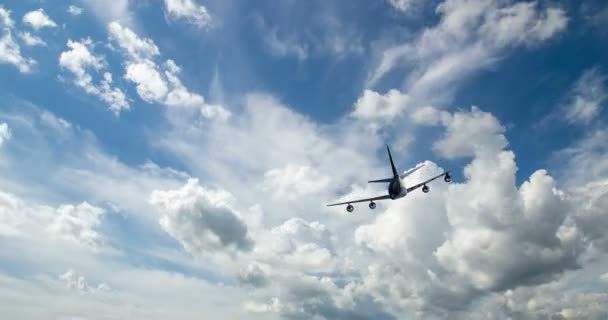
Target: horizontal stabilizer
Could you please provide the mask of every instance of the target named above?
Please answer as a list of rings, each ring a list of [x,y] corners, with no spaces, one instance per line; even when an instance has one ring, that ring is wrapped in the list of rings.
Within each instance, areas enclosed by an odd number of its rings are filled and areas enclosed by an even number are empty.
[[[388,183],[392,181],[394,179],[392,178],[387,178],[387,179],[371,180],[367,182],[369,183]]]

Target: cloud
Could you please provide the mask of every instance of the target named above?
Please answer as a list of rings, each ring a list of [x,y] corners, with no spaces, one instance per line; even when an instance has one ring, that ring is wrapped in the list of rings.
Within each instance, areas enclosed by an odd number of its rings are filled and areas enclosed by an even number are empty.
[[[11,136],[11,132],[9,126],[6,124],[8,123],[0,123],[0,148],[6,141],[10,140]]]
[[[35,60],[26,58],[21,55],[20,47],[11,34],[14,27],[14,23],[10,16],[10,12],[0,5],[0,26],[2,33],[0,37],[0,63],[6,63],[14,65],[21,73],[30,73],[36,64]]]
[[[141,38],[130,29],[121,25],[117,22],[113,22],[108,25],[108,31],[112,40],[114,40],[126,54],[129,58],[135,60],[150,59],[156,56],[160,55],[159,49],[151,39]]]
[[[394,68],[406,66],[411,69],[406,84],[409,95],[427,99],[432,98],[433,94],[454,84],[465,75],[489,66],[497,59],[505,49],[522,45],[535,46],[551,38],[565,29],[568,21],[564,10],[557,8],[538,9],[538,2],[530,2],[510,4],[501,1],[487,0],[464,1],[460,0],[447,0],[438,5],[436,11],[441,17],[437,25],[423,29],[413,41],[390,47],[382,52],[379,64],[372,73],[368,82],[369,86],[373,85]]]
[[[291,218],[283,223],[258,236],[257,244],[255,248],[254,255],[257,260],[272,265],[276,268],[281,265],[285,265],[290,269],[296,270],[319,271],[329,271],[334,269],[336,261],[331,238],[331,233],[326,226],[316,221],[312,222],[308,222],[300,218]]]
[[[411,104],[411,99],[407,94],[402,94],[399,90],[393,89],[389,90],[384,96],[375,91],[366,89],[361,97],[356,101],[352,115],[356,118],[366,121],[376,121],[387,122],[395,119],[405,112]]]
[[[241,268],[237,277],[240,284],[245,285],[249,285],[255,287],[262,287],[266,286],[269,282],[268,274],[263,270],[260,266],[256,264],[248,264],[245,268]]]
[[[74,5],[70,5],[67,10],[67,12],[73,16],[78,16],[82,14],[83,13],[83,9]]]
[[[263,184],[266,189],[274,192],[275,196],[282,197],[295,200],[312,193],[316,193],[326,189],[330,182],[330,178],[322,175],[316,170],[308,166],[299,166],[290,164],[283,168],[269,170],[264,174],[265,178]]]
[[[442,157],[451,158],[478,155],[482,153],[489,153],[493,154],[507,146],[507,141],[504,135],[505,128],[499,122],[491,113],[485,112],[476,107],[472,107],[470,112],[460,112],[454,113],[452,117],[448,119],[444,118],[446,131],[442,139],[434,143],[433,147]]]
[[[56,208],[46,205],[41,205],[30,200],[26,200],[14,194],[0,191],[0,220],[3,224],[0,228],[0,235],[7,237],[13,237],[25,242],[45,242],[50,245],[49,241],[54,239],[67,240],[77,245],[94,250],[100,249],[102,244],[102,237],[97,229],[101,225],[100,216],[104,213],[103,209],[91,205],[85,202],[77,205],[63,204]]]
[[[563,108],[566,120],[570,123],[588,124],[590,122],[600,114],[608,99],[608,91],[604,83],[606,76],[602,75],[597,67],[592,69],[586,70],[576,82],[571,90],[569,101]]]
[[[159,222],[164,230],[181,243],[186,250],[195,255],[203,255],[208,252],[228,250],[246,251],[251,250],[253,244],[248,235],[247,228],[239,216],[228,204],[231,196],[223,190],[208,190],[201,187],[197,179],[190,179],[181,189],[164,191],[156,190],[150,196],[150,203],[156,206],[162,214]]]
[[[117,21],[124,25],[132,26],[135,22],[135,18],[131,10],[131,4],[130,0],[115,0],[110,2],[94,0],[83,0],[82,3],[87,9],[99,18],[104,25],[112,22]]]
[[[96,287],[91,287],[87,282],[85,277],[76,273],[73,269],[68,269],[67,271],[59,276],[59,279],[64,280],[68,289],[77,291],[81,293],[86,293],[107,292],[112,290],[109,285],[103,282],[98,284]]]
[[[141,62],[129,64],[126,69],[125,78],[137,84],[136,85],[137,92],[143,100],[149,103],[163,101],[168,92],[168,84],[155,64],[149,60],[145,60]]]
[[[203,28],[211,24],[212,19],[207,10],[203,5],[199,5],[193,0],[164,0],[166,13],[170,19],[182,19],[191,24],[199,28]]]
[[[395,8],[396,9],[402,12],[407,12],[410,8],[414,4],[416,0],[388,0],[389,4]]]
[[[408,201],[393,203],[371,223],[358,227],[355,233],[355,243],[370,250],[379,261],[363,278],[365,288],[390,305],[403,307],[403,312],[414,310],[425,316],[447,314],[458,315],[470,301],[481,301],[494,292],[506,292],[521,285],[534,286],[558,279],[566,270],[578,270],[585,251],[603,247],[603,238],[597,230],[601,229],[602,210],[606,188],[595,185],[583,190],[559,190],[555,180],[544,170],[535,171],[521,186],[516,184],[516,165],[514,153],[504,149],[507,145],[502,126],[491,114],[473,108],[469,111],[454,113],[441,122],[447,131],[434,146],[442,146],[446,157],[474,157],[464,169],[465,181],[447,187],[439,183],[431,186],[431,194],[411,194]],[[441,170],[434,165],[427,165],[410,178],[416,182]],[[489,314],[495,314],[500,311],[492,308]],[[533,309],[522,316],[534,314]],[[590,247],[588,240],[596,241]],[[597,228],[590,227],[595,221]]]
[[[96,229],[101,223],[100,219],[106,210],[90,205],[86,201],[78,205],[63,205],[57,208],[55,217],[48,228],[49,232],[55,237],[77,243],[91,248],[96,249],[103,244],[102,238]]]
[[[24,15],[22,19],[23,23],[27,24],[35,30],[39,30],[43,28],[54,28],[58,25],[45,13],[44,9],[40,8],[40,9],[28,12]]]
[[[108,27],[111,40],[117,43],[128,60],[125,67],[125,79],[135,83],[138,94],[143,100],[149,103],[159,103],[171,107],[173,112],[177,114],[194,110],[201,116],[211,119],[225,120],[230,117],[230,112],[222,106],[207,103],[202,95],[192,92],[185,87],[179,77],[181,69],[173,60],[169,59],[161,66],[154,62],[154,58],[160,55],[159,49],[151,39],[140,37],[128,28],[122,26],[116,22],[111,22]]]
[[[122,111],[129,110],[130,107],[128,99],[124,92],[118,88],[112,86],[113,83],[112,74],[108,72],[103,72],[103,77],[98,85],[94,84],[92,75],[89,70],[93,70],[97,72],[102,72],[106,67],[106,63],[102,56],[96,55],[93,51],[93,42],[89,39],[78,41],[68,40],[67,45],[69,49],[61,53],[59,60],[59,65],[73,74],[74,78],[74,84],[81,88],[87,93],[96,96],[108,105],[108,109],[117,115]]]
[[[22,40],[27,46],[46,46],[46,42],[39,37],[35,36],[28,32],[23,32],[19,33],[19,36]]]
[[[344,13],[339,6],[327,5],[319,5],[320,3],[311,2],[305,3],[285,2],[276,10],[284,12],[296,12],[302,10],[318,12],[316,16],[305,21],[293,20],[284,16],[278,16],[254,14],[254,24],[260,36],[266,50],[273,56],[279,58],[295,58],[301,62],[312,57],[323,55],[338,59],[350,55],[355,55],[365,53],[365,48],[362,42],[362,33],[356,24],[345,23],[348,19],[341,18]]]

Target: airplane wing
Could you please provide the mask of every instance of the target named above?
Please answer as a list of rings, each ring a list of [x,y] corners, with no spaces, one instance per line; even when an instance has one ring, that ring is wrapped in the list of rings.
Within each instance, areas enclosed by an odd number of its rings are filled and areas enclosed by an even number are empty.
[[[400,176],[401,179],[403,179],[418,170],[425,166],[425,164],[423,164],[410,170],[401,175]]]
[[[441,174],[431,178],[423,182],[417,184],[411,187],[407,188],[407,193],[408,193],[417,189],[436,179],[444,176],[450,172],[448,171],[446,171]]]
[[[354,203],[371,201],[378,200],[390,199],[390,196],[388,195],[382,195],[384,196],[379,196],[371,198],[362,199],[351,201],[343,202],[339,203],[329,204],[326,206],[335,206],[339,205],[350,204]]]

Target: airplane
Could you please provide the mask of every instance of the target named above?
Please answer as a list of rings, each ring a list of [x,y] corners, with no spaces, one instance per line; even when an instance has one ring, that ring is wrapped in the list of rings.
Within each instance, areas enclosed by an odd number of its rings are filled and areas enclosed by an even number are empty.
[[[353,203],[365,202],[370,201],[369,206],[370,209],[375,209],[376,205],[375,201],[389,199],[394,200],[405,197],[409,193],[421,187],[424,193],[427,193],[431,190],[427,184],[443,176],[446,183],[451,183],[450,170],[444,172],[423,182],[417,184],[410,187],[405,186],[402,180],[406,177],[423,167],[425,165],[422,165],[408,171],[401,175],[399,175],[394,163],[389,146],[387,144],[387,150],[393,174],[392,178],[373,180],[368,181],[368,183],[389,183],[388,188],[388,193],[389,194],[370,198],[356,200],[330,204],[326,206],[337,206],[347,204],[346,209],[349,213],[354,211]]]

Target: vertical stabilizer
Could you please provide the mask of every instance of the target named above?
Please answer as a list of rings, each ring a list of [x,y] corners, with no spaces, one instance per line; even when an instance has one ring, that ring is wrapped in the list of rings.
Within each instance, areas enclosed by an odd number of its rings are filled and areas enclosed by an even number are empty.
[[[390,162],[391,164],[392,170],[394,177],[398,177],[399,176],[393,161],[390,149],[388,145],[387,146],[387,150],[389,157]]]

